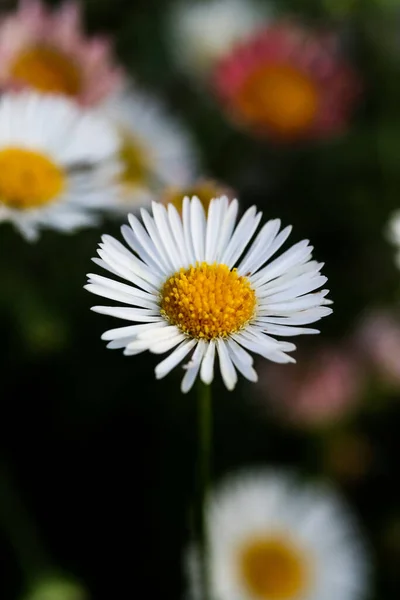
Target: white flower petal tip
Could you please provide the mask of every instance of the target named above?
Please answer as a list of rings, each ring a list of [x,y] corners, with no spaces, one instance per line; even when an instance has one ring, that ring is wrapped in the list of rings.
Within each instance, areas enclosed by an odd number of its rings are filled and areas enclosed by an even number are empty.
[[[95,263],[112,274],[108,277],[89,273],[85,290],[116,302],[117,306],[93,306],[92,311],[128,321],[128,325],[104,332],[102,338],[110,349],[120,349],[129,356],[145,351],[155,354],[168,354],[155,368],[155,377],[160,380],[181,363],[184,374],[180,389],[186,394],[198,378],[209,386],[214,379],[216,358],[224,385],[229,391],[235,388],[239,373],[252,382],[257,381],[257,374],[253,367],[252,352],[276,363],[296,363],[290,354],[296,350],[296,345],[284,339],[303,334],[315,334],[320,331],[306,326],[333,312],[326,306],[328,290],[315,291],[327,282],[320,272],[320,264],[312,259],[307,239],[275,257],[288,235],[287,228],[279,232],[280,221],[276,219],[265,224],[257,234],[261,214],[255,206],[248,209],[237,224],[238,202],[228,202],[227,198],[215,198],[207,215],[197,197],[184,197],[182,217],[172,207],[167,209],[160,203],[153,202],[149,211],[141,210],[141,220],[132,214],[128,218],[130,225],[123,225],[122,234],[127,246],[107,235],[103,236]]]
[[[98,214],[110,200],[116,197],[115,176],[121,171],[117,157],[118,141],[114,127],[96,111],[83,110],[72,101],[62,96],[40,94],[33,92],[3,93],[0,99],[0,222],[9,221],[29,241],[36,241],[42,229],[47,228],[68,234],[82,228],[95,226],[98,222]],[[20,185],[23,180],[35,182],[27,186]]]
[[[206,533],[210,552],[209,573],[210,597],[220,600],[268,598],[285,598],[293,600],[360,600],[366,597],[371,584],[370,558],[356,519],[333,488],[322,484],[304,484],[293,474],[277,471],[255,471],[229,477],[210,493],[206,507]],[[193,542],[186,555],[185,562],[188,581],[188,599],[202,600],[201,565],[197,543]],[[274,576],[279,559],[279,577]],[[257,595],[249,592],[256,589]],[[271,577],[264,576],[271,572]]]

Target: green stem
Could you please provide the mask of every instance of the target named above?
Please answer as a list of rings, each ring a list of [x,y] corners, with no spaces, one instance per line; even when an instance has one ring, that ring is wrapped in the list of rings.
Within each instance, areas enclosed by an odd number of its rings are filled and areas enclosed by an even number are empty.
[[[1,460],[0,463],[0,527],[7,534],[14,551],[20,567],[24,575],[27,585],[31,584],[41,573],[46,572],[51,565],[48,560],[39,540],[39,535],[36,526],[31,520],[20,498],[8,469]]]
[[[202,600],[210,600],[209,572],[208,563],[208,553],[209,553],[207,536],[206,515],[206,504],[210,483],[211,444],[212,436],[212,407],[211,386],[199,382],[198,391],[198,412],[199,434],[198,478],[198,535],[200,554],[201,581],[203,589]]]

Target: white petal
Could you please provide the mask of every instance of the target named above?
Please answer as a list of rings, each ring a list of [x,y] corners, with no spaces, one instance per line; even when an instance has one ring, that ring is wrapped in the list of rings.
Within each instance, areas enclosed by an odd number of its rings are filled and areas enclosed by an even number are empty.
[[[278,293],[275,293],[265,299],[265,303],[275,303],[289,300],[298,297],[303,296],[323,286],[327,281],[327,277],[323,276],[318,276],[303,282],[300,284],[294,285],[286,290]]]
[[[216,345],[214,340],[211,340],[208,344],[206,352],[201,365],[200,377],[202,381],[206,384],[211,384],[214,374],[214,362]]]
[[[161,277],[164,275],[165,271],[160,267],[160,263],[155,261],[153,257],[152,257],[138,240],[133,230],[127,225],[121,225],[121,232],[126,242],[136,254],[138,254],[141,258],[155,273]]]
[[[235,226],[236,218],[238,211],[238,202],[235,198],[229,205],[228,209],[223,216],[223,220],[220,232],[220,235],[215,255],[215,262],[222,262],[221,257],[225,251],[230,239]]]
[[[181,219],[177,210],[173,204],[168,204],[168,215],[171,228],[178,248],[182,263],[181,266],[187,268],[190,264],[190,262],[186,247],[182,223]]]
[[[162,328],[158,328],[155,332],[151,329],[145,330],[137,336],[141,339],[148,339],[151,343],[152,341],[157,342],[168,337],[172,337],[181,332],[181,331],[178,327],[171,325],[165,320],[165,326]]]
[[[230,352],[230,357],[234,365],[241,374],[251,382],[257,382],[258,378],[257,374],[252,365],[247,362],[242,361],[237,354],[231,351],[231,348],[229,348]]]
[[[261,317],[257,315],[257,320],[262,321],[266,323],[270,323],[286,325],[300,325],[312,323],[319,320],[324,317],[329,315],[332,313],[332,309],[322,306],[314,308],[301,312],[297,314],[279,317],[274,315]]]
[[[207,225],[206,240],[205,261],[211,264],[215,262],[216,258],[216,252],[219,240],[223,219],[227,210],[228,205],[228,201],[227,197],[223,197],[220,199],[215,199],[211,200],[208,210]]]
[[[174,335],[170,337],[160,339],[153,342],[149,345],[149,349],[152,353],[159,354],[166,352],[176,346],[181,342],[183,342],[188,337],[180,331]]]
[[[251,206],[245,213],[239,222],[221,258],[221,262],[229,266],[233,266],[244,251],[255,231],[262,216],[261,212],[257,214],[255,206]]]
[[[95,264],[106,270],[114,275],[119,276],[118,272],[117,272],[109,265],[103,260],[100,258],[95,257],[91,259]]]
[[[272,335],[283,336],[294,336],[308,334],[320,334],[319,330],[310,328],[298,327],[275,325],[266,322],[255,320],[255,324],[260,326],[261,329],[267,333]]]
[[[134,355],[149,349],[149,344],[147,340],[143,341],[136,338],[131,342],[127,345],[124,351],[124,355],[128,356],[130,355]]]
[[[105,249],[98,250],[98,255],[117,272],[120,277],[129,281],[138,287],[145,290],[150,293],[153,293],[157,291],[157,288],[153,285],[142,279],[135,273],[126,265],[121,265],[120,261],[115,260],[115,257],[111,256]]]
[[[246,337],[242,332],[237,334],[233,334],[233,338],[240,344],[249,350],[264,357],[265,358],[274,362],[287,363],[292,362],[296,361],[291,357],[286,354],[279,349],[279,343],[277,342],[276,346],[267,345],[253,338]]]
[[[150,335],[154,335],[154,333],[160,329],[168,328],[168,324],[161,321],[157,323],[145,324],[141,324],[129,326],[126,326],[109,330],[103,333],[101,339],[106,341],[111,340],[116,340],[118,339],[133,336],[131,337],[136,337],[137,335],[146,331],[150,332]]]
[[[155,371],[156,378],[160,379],[167,375],[173,368],[179,364],[190,351],[197,342],[193,339],[182,342],[166,359],[165,359],[156,366]]]
[[[243,259],[238,267],[239,274],[244,275],[249,272],[252,273],[256,270],[256,265],[259,260],[263,261],[259,264],[264,264],[268,258],[266,254],[270,246],[278,233],[281,223],[279,219],[269,221],[263,226]]]
[[[161,231],[155,221],[153,217],[149,215],[145,209],[141,209],[141,214],[143,222],[150,237],[156,249],[158,254],[162,259],[162,264],[165,265],[168,270],[174,272],[175,268],[173,257],[170,255],[167,244],[164,240],[165,235],[165,231]]]
[[[182,380],[181,385],[181,389],[182,393],[187,393],[191,389],[196,378],[198,374],[200,367],[202,361],[207,348],[207,345],[205,341],[199,340],[195,349],[191,360],[189,364],[185,366],[186,372]]]
[[[191,204],[189,198],[185,197],[183,200],[182,209],[182,219],[184,235],[185,244],[187,252],[188,257],[190,261],[190,264],[194,265],[196,261],[196,257],[193,245],[192,233],[191,224]]]
[[[182,267],[182,259],[176,245],[174,237],[171,231],[166,207],[159,203],[153,202],[152,205],[154,220],[160,235],[160,238],[165,250],[169,257],[174,269],[177,270]]]
[[[223,339],[217,337],[217,346],[219,358],[220,368],[222,378],[228,390],[232,391],[237,383],[237,374],[228,351],[226,343]]]
[[[199,199],[196,196],[191,199],[190,214],[190,220],[192,240],[196,261],[201,262],[205,261],[205,246],[206,224],[204,209]]]
[[[138,276],[156,287],[158,287],[160,283],[160,275],[156,275],[145,263],[134,255],[131,251],[127,249],[119,242],[110,236],[103,235],[102,237],[103,243],[99,245],[120,265],[127,268]]]
[[[320,292],[311,294],[283,302],[267,304],[268,308],[262,308],[258,311],[260,315],[269,315],[267,314],[281,315],[288,313],[296,312],[312,308],[317,307],[321,304],[325,297],[329,292],[329,290],[323,290]]]
[[[228,347],[229,345],[230,352],[236,354],[240,361],[251,366],[252,365],[254,361],[251,355],[247,352],[236,342],[235,342],[231,337],[227,339]]]
[[[160,253],[158,248],[146,230],[135,215],[128,214],[128,217],[131,227],[137,239],[141,245],[151,257],[152,261],[157,262],[164,272],[169,272],[171,267],[171,266]],[[142,210],[142,219],[145,214],[145,219],[151,222],[151,218],[146,211]]]
[[[96,284],[89,283],[83,287],[88,291],[97,295],[126,304],[132,305],[144,308],[148,308],[154,310],[159,310],[155,301],[149,301],[139,297],[134,292],[134,290],[128,293],[114,289],[110,289],[110,287]]]
[[[254,275],[250,277],[251,281],[258,286],[260,286],[269,281],[278,277],[293,266],[306,262],[311,255],[313,248],[307,244],[309,244],[309,240],[303,240],[289,249],[269,264]]]
[[[165,320],[160,314],[156,314],[155,311],[143,310],[139,309],[123,307],[99,306],[95,306],[90,308],[91,310],[98,313],[107,315],[131,321],[144,322],[150,323],[159,322],[165,322]]]

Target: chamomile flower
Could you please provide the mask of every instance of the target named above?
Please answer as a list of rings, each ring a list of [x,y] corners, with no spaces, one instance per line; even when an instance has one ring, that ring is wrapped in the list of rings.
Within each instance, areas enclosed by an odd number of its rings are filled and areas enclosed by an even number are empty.
[[[259,471],[241,474],[230,478],[212,492],[206,507],[206,531],[208,543],[208,567],[212,600],[339,600],[360,600],[365,598],[368,581],[368,572],[365,548],[358,528],[347,508],[333,490],[325,485],[302,485],[292,476],[279,472]],[[189,553],[187,562],[191,589],[190,597],[196,600],[202,600],[200,573],[197,557],[197,550],[194,546]]]
[[[131,210],[148,204],[168,186],[187,186],[194,178],[196,167],[196,151],[192,138],[181,122],[169,116],[163,107],[149,95],[135,89],[124,91],[108,100],[102,108],[102,112],[113,124],[119,136],[119,155],[123,168],[119,180],[119,194],[117,203],[109,205],[110,211],[126,213]]]
[[[262,216],[255,206],[248,209],[236,225],[239,203],[234,199],[230,204],[226,197],[211,200],[207,216],[199,199],[186,197],[183,202],[182,219],[175,206],[152,202],[152,215],[141,209],[142,223],[136,216],[128,215],[130,226],[123,225],[122,233],[128,248],[110,236],[103,236],[95,263],[112,273],[113,278],[90,274],[86,290],[128,306],[95,306],[94,311],[126,320],[135,324],[107,331],[103,336],[110,348],[124,348],[124,355],[133,355],[148,350],[155,353],[171,352],[155,369],[156,378],[162,378],[187,357],[181,389],[185,393],[191,388],[199,373],[202,381],[209,385],[213,379],[215,358],[218,354],[222,378],[229,391],[235,387],[238,371],[251,381],[256,381],[257,377],[249,350],[278,363],[296,362],[288,353],[296,349],[292,343],[273,338],[319,332],[303,326],[331,313],[326,296],[329,290],[315,291],[326,283],[326,278],[320,275],[321,264],[311,260],[312,248],[307,240],[298,243],[274,260],[270,260],[288,238],[292,227],[287,227],[280,232],[280,220],[267,221],[252,242]],[[120,283],[115,277],[123,279],[128,283]]]
[[[116,193],[114,181],[119,169],[116,157],[118,142],[114,129],[104,120],[90,111],[82,111],[76,104],[62,96],[47,96],[28,92],[4,94],[0,99],[0,221],[10,221],[27,239],[34,240],[42,227],[68,232],[97,222],[93,210],[104,207]]]
[[[98,103],[116,90],[122,83],[124,75],[121,68],[116,65],[112,56],[111,43],[104,37],[86,37],[82,30],[82,17],[80,3],[73,1],[65,1],[58,9],[51,9],[39,0],[20,0],[18,9],[0,20],[0,88],[7,91],[11,88],[28,89],[40,92],[67,95],[83,105],[93,105]]]
[[[339,134],[345,129],[360,90],[360,82],[356,73],[339,51],[339,41],[332,36],[309,30],[296,23],[276,23],[257,32],[235,48],[217,64],[212,77],[215,93],[230,118],[257,136],[265,135],[275,139],[287,141],[308,138],[323,138]]]
[[[195,2],[188,3],[183,1],[177,2],[169,15],[169,23],[168,32],[171,49],[176,62],[185,73],[192,77],[204,77],[219,59],[231,51],[234,46],[245,39],[260,26],[260,22],[265,25],[270,12],[265,4],[251,0],[195,0]]]

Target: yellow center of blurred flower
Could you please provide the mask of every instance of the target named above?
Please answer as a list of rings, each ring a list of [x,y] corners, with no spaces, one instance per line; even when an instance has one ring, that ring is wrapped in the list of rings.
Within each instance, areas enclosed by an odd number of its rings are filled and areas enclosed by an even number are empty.
[[[48,93],[57,93],[72,96],[77,96],[81,87],[81,77],[77,66],[74,62],[72,58],[53,48],[42,46],[37,46],[24,51],[18,56],[11,67],[11,76],[18,81],[41,92]]]
[[[206,181],[200,181],[192,186],[187,188],[171,188],[166,192],[163,200],[164,204],[172,203],[181,215],[182,211],[183,205],[183,200],[185,196],[192,197],[197,196],[202,204],[206,212],[212,199],[217,198],[224,194],[224,191],[216,184],[212,181]]]
[[[46,156],[36,152],[16,147],[10,147],[0,151],[0,202],[14,209],[27,209],[39,207],[52,201],[64,190],[66,183],[64,172]]]
[[[239,91],[236,100],[237,109],[242,117],[253,126],[265,127],[278,136],[287,137],[295,137],[305,131],[311,125],[317,111],[318,99],[318,90],[309,76],[288,65],[268,65],[251,72]]]
[[[122,184],[128,188],[133,188],[143,186],[149,183],[150,161],[146,149],[133,136],[123,132],[121,135],[120,160],[123,166],[123,171],[121,177]]]
[[[245,586],[254,597],[263,600],[287,600],[301,596],[306,589],[308,581],[308,570],[304,559],[289,541],[273,537],[257,537],[250,540],[240,549],[239,558],[239,563],[241,578]]]
[[[253,316],[256,305],[256,296],[247,278],[239,276],[236,269],[231,270],[225,264],[208,264],[203,262],[177,272],[166,281],[161,292],[161,314],[172,324],[177,326],[185,333],[191,337],[209,340],[221,337],[225,337],[243,328]]]

